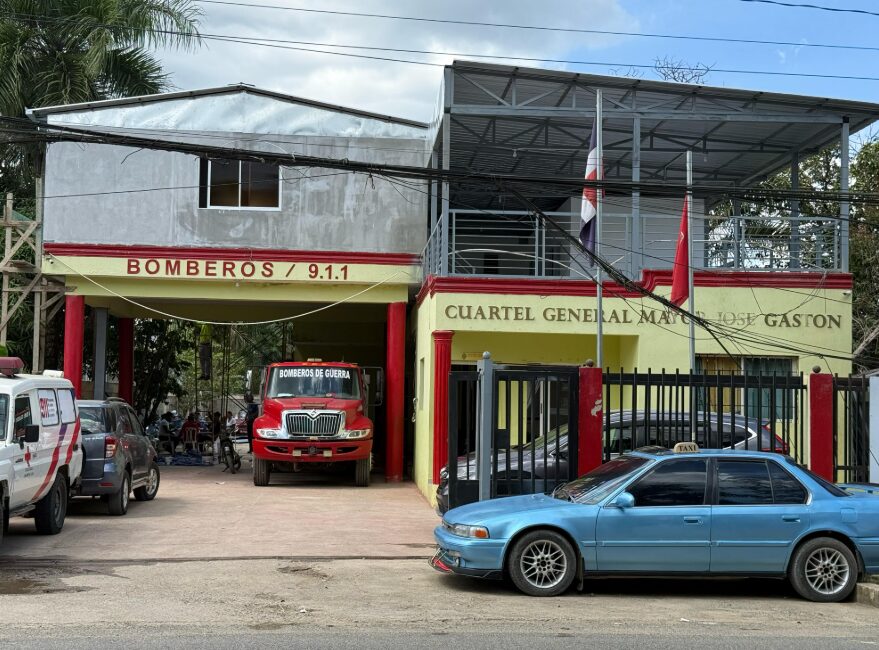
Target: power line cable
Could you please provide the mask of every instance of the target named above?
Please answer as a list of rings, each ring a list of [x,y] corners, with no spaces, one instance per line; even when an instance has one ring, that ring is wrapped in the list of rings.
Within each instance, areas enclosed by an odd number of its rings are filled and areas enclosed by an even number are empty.
[[[256,37],[202,33],[197,35],[171,30],[149,29],[143,31],[164,35],[176,36],[196,40],[208,40],[314,53],[442,68],[447,64],[427,61],[314,49],[309,47],[282,44],[285,43],[309,45],[319,47],[346,48],[439,56],[477,58],[495,60],[522,61],[565,64],[592,67],[628,68],[654,70],[657,64],[599,61],[583,61],[559,59],[465,53],[351,45],[277,39],[263,39]],[[759,70],[711,67],[710,73],[727,74],[850,80],[879,82],[879,77],[856,75]],[[37,22],[49,20],[64,22],[65,20],[31,14],[17,14],[13,12],[0,12],[0,14],[12,15],[22,19]],[[681,66],[682,70],[704,72],[704,67]]]
[[[828,12],[854,14],[874,16],[879,17],[879,12],[855,8],[851,8],[831,7],[823,5],[818,5],[810,3],[802,3],[788,2],[780,0],[739,0],[743,2],[765,4],[778,6],[788,8],[808,9],[819,10]],[[205,2],[210,0],[200,0],[198,1]]]
[[[780,46],[845,49],[876,51],[878,47],[841,44],[817,43],[807,43],[788,41],[748,39],[738,38],[623,31],[501,23],[395,15],[293,7],[255,3],[236,2],[217,0],[197,0],[203,4],[233,6],[251,9],[263,9],[342,16],[458,25],[539,31],[648,38],[675,40]]]

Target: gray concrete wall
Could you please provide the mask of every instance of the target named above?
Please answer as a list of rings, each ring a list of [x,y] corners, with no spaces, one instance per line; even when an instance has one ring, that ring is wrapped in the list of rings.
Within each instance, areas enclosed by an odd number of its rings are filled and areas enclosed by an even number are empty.
[[[195,247],[241,247],[308,250],[420,253],[425,243],[427,227],[427,199],[424,184],[412,189],[379,178],[314,168],[283,168],[281,210],[198,209],[199,159],[191,155],[110,145],[56,143],[49,147],[46,162],[44,216],[46,242]],[[276,136],[221,133],[156,133],[156,137],[171,137],[214,145],[394,164],[423,166],[427,156],[423,139],[307,136]]]

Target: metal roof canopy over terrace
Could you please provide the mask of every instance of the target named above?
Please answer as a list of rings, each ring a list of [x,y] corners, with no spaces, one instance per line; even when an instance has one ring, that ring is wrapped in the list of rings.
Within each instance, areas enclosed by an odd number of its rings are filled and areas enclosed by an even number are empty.
[[[434,165],[445,169],[539,176],[577,177],[584,172],[596,106],[596,90],[601,88],[604,177],[608,180],[684,183],[686,150],[693,150],[693,183],[701,187],[717,187],[717,193],[707,190],[700,192],[709,204],[731,188],[749,187],[784,167],[791,167],[793,188],[797,188],[796,162],[803,156],[840,142],[842,173],[840,191],[848,191],[849,136],[879,119],[879,104],[620,77],[553,71],[457,60],[446,68],[437,119]],[[440,206],[443,216],[451,208],[524,209],[514,198],[460,186],[451,190],[443,184]],[[572,196],[544,190],[528,198],[544,210],[556,210]],[[848,202],[840,202],[842,268],[847,268]],[[638,192],[633,192],[633,221],[638,217]],[[796,201],[791,201],[791,217],[799,216]],[[432,209],[432,228],[440,216]]]

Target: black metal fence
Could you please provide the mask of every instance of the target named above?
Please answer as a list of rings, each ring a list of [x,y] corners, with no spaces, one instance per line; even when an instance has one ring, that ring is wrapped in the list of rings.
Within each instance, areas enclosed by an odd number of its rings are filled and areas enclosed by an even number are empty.
[[[702,448],[732,448],[778,452],[792,455],[800,462],[805,462],[805,417],[806,388],[802,374],[764,374],[752,376],[728,373],[692,374],[653,372],[640,373],[636,371],[604,372],[604,461],[638,447],[655,446],[670,448],[677,442],[694,441]]]
[[[450,373],[449,396],[449,501],[452,507],[479,500],[478,439],[481,394],[489,395],[487,405],[490,415],[490,497],[547,492],[577,476],[578,427],[578,369],[570,367],[522,367],[498,366],[491,373],[491,389],[489,393],[480,393],[480,373],[473,371],[454,371]]]
[[[834,430],[834,467],[836,480],[842,482],[869,482],[869,474],[871,451],[869,445],[869,379],[865,377],[853,376],[844,377],[834,376],[833,422]],[[875,455],[879,450],[872,450]]]

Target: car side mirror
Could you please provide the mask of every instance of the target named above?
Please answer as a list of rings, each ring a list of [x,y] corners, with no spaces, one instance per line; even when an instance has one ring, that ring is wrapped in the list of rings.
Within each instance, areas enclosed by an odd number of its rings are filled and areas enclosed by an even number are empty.
[[[623,492],[613,501],[611,505],[623,509],[631,508],[635,506],[635,498],[631,493],[627,492]]]
[[[40,426],[35,424],[31,424],[25,426],[23,435],[19,439],[19,441],[22,446],[26,443],[38,443],[40,439]]]

